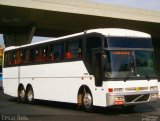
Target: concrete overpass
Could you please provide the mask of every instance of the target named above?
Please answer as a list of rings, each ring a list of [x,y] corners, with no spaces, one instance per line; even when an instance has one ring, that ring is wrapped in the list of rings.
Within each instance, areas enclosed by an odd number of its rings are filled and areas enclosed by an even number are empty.
[[[105,27],[115,27],[132,29],[146,32],[151,34],[154,38],[158,38],[160,34],[160,12],[129,8],[97,3],[87,2],[84,0],[25,0],[0,0],[0,33],[6,34],[5,38],[5,42],[6,46],[23,44],[30,43],[33,35],[50,36],[59,36],[73,33],[83,31],[87,29]]]
[[[142,9],[137,9],[125,7],[116,6],[105,4],[96,3],[88,2],[84,0],[22,0],[0,0],[0,33],[5,34],[4,38],[6,46],[26,44],[31,42],[33,35],[45,36],[49,36],[53,37],[65,35],[78,32],[83,31],[87,29],[111,27],[132,29],[152,34],[153,42],[154,46],[157,59],[156,58],[157,62],[160,62],[160,32],[160,12],[144,10]],[[157,68],[160,68],[158,65]]]

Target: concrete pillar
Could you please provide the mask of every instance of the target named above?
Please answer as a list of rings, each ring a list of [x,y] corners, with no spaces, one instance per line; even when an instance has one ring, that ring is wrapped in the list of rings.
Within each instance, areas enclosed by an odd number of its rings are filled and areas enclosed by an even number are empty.
[[[153,44],[155,57],[156,65],[155,67],[158,75],[160,80],[160,37],[156,37],[152,36],[152,42]]]
[[[36,29],[36,27],[34,26],[28,26],[30,27],[23,28],[21,31],[13,33],[5,34],[3,35],[5,47],[13,46],[17,46],[31,43],[34,33]]]

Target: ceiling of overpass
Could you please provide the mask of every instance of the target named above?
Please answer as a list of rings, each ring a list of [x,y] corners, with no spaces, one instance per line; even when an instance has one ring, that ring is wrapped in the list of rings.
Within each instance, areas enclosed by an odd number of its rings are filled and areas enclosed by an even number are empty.
[[[143,18],[146,18],[146,21],[142,20],[138,20],[138,18],[129,19],[129,18],[125,19],[124,17],[120,17],[102,16],[104,15],[99,16],[88,14],[82,14],[78,12],[76,13],[74,12],[56,11],[40,9],[15,6],[13,6],[5,5],[0,3],[0,33],[12,33],[25,31],[25,29],[23,29],[33,25],[36,26],[36,30],[35,35],[48,36],[59,36],[78,32],[83,31],[88,29],[99,28],[107,28],[111,27],[122,28],[132,29],[146,32],[151,34],[154,36],[159,36],[160,34],[160,16],[156,16],[159,14],[154,15],[158,18],[158,22],[154,22],[151,18],[150,14],[147,13],[145,17]],[[147,17],[148,14],[148,19]]]

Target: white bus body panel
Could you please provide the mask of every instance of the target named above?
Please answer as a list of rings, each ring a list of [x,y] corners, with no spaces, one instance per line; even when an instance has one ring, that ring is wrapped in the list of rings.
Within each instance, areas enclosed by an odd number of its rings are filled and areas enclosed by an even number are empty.
[[[94,104],[95,105],[104,107],[108,106],[107,101],[109,101],[109,99],[105,99],[108,97],[105,95],[109,94],[108,89],[109,88],[121,88],[125,89],[123,90],[124,92],[125,93],[129,95],[131,92],[132,91],[127,91],[125,90],[126,88],[141,87],[148,87],[148,90],[142,90],[144,91],[139,90],[138,94],[139,93],[143,92],[142,93],[145,91],[147,94],[147,91],[149,95],[150,91],[149,93],[150,89],[150,86],[157,86],[158,83],[157,80],[149,80],[151,81],[145,80],[129,80],[125,82],[123,81],[105,81],[103,82],[103,86],[101,87],[95,87],[95,90],[97,90],[93,92],[94,98],[93,96]],[[135,91],[133,91],[133,93],[138,93]]]
[[[87,73],[87,70],[83,67],[85,67],[82,61],[76,61],[74,62],[57,63],[49,64],[38,65],[26,66],[22,66],[21,69],[21,83],[25,84],[25,86],[29,83],[32,85],[34,92],[35,99],[53,100],[57,101],[72,102],[76,102],[77,100],[77,93],[80,83],[82,83],[82,81],[81,77],[82,77],[84,73]]]
[[[17,91],[19,83],[18,76],[19,76],[18,71],[19,73],[18,68],[19,67],[12,67],[8,68],[3,68],[3,79],[4,77],[3,82],[4,93],[10,95],[14,97],[17,97]]]
[[[34,92],[34,97],[35,99],[39,99],[57,101],[66,102],[77,103],[77,97],[78,91],[81,85],[85,84],[94,87],[94,80],[89,78],[94,76],[89,76],[84,64],[83,61],[75,61],[73,62],[54,63],[48,64],[33,65],[27,66],[21,66],[20,69],[20,81],[24,86],[26,89],[27,84],[31,84],[33,88]],[[4,68],[4,73],[6,73],[9,75],[4,75],[4,83],[7,85],[3,87],[6,89],[5,93],[10,95],[13,96],[17,96],[18,84],[18,74],[16,77],[14,72],[18,72],[17,67],[14,67],[12,71],[11,68]],[[8,77],[10,77],[13,79],[8,79]],[[8,69],[10,73],[7,72]],[[12,85],[11,81],[12,82],[14,83]],[[9,88],[13,87],[12,88],[12,89]]]
[[[122,88],[126,89],[124,88],[135,87],[148,87],[149,90],[150,86],[157,86],[158,84],[157,80],[148,80],[150,81],[146,80],[126,80],[128,81],[123,82],[125,81],[109,81],[105,83],[107,88]]]

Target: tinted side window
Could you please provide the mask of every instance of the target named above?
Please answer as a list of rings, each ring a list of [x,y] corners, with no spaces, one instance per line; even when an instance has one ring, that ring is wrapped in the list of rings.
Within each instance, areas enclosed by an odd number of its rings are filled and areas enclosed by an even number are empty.
[[[48,47],[46,46],[43,47],[35,48],[33,53],[34,55],[34,62],[44,62],[48,61],[47,55],[48,51]]]
[[[22,64],[23,60],[22,55],[23,57],[23,54],[21,50],[17,50],[16,52],[15,50],[14,57],[14,63],[15,65]]]
[[[50,46],[49,59],[51,61],[63,60],[64,58],[64,44],[54,44]]]
[[[93,64],[92,63],[92,50],[93,48],[97,48],[101,47],[101,37],[91,36],[93,37],[87,37],[86,42],[86,59],[89,65]]]
[[[8,66],[12,64],[11,56],[11,52],[5,52],[4,65],[4,66]]]
[[[87,52],[91,52],[93,48],[96,48],[101,47],[101,37],[87,37],[86,44],[86,48]]]
[[[4,66],[10,65],[9,64],[9,55],[6,51],[4,54]]]
[[[81,58],[82,56],[82,41],[80,40],[71,40],[73,41],[68,41],[66,44],[66,59],[70,59]]]
[[[23,52],[23,63],[25,64],[29,64],[34,63],[34,61],[36,57],[36,55],[35,51],[36,53],[35,49],[31,48],[33,49],[31,49],[27,48],[29,49],[24,49]]]
[[[140,38],[126,37],[108,37],[108,41],[106,37],[106,39],[104,43],[105,43],[105,47],[112,47],[127,48],[152,48],[153,46],[152,47],[152,42],[150,38]]]
[[[11,66],[14,65],[14,52],[12,51],[13,52],[9,51],[7,52],[5,52],[5,61],[4,59],[5,64],[3,65],[7,66]]]
[[[6,52],[5,53],[4,57],[5,55],[4,62],[4,66],[11,66],[18,65],[23,63],[23,51],[21,50],[15,50]]]

